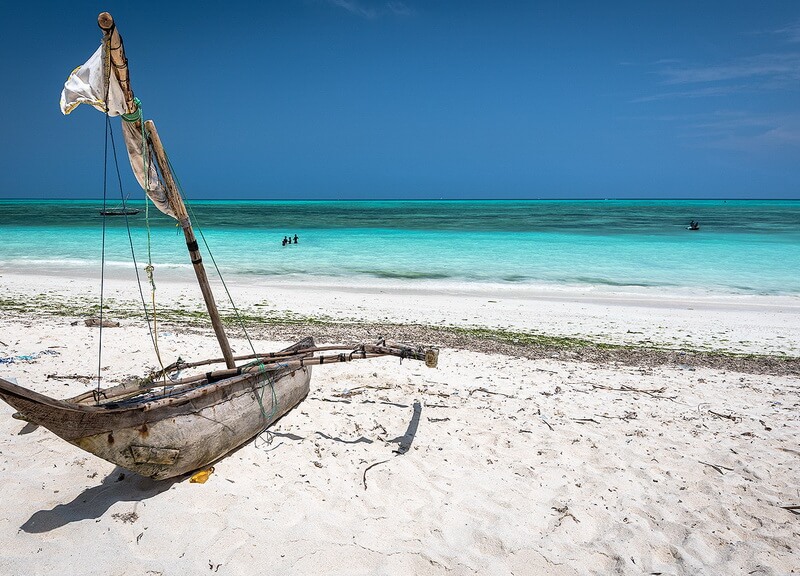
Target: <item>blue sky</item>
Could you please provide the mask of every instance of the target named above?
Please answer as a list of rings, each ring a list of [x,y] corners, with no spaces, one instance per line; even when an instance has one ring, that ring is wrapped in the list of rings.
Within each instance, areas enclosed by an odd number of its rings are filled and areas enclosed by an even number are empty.
[[[101,198],[104,116],[85,106],[64,118],[57,105],[63,82],[99,45],[98,12],[111,11],[125,40],[134,91],[143,103],[145,116],[154,119],[189,198],[345,199],[350,198],[800,198],[800,1],[615,2],[581,1],[501,2],[386,0],[294,0],[251,2],[114,2],[4,2],[0,11],[0,72],[6,84],[0,108],[0,198]],[[124,163],[126,189],[140,197]]]

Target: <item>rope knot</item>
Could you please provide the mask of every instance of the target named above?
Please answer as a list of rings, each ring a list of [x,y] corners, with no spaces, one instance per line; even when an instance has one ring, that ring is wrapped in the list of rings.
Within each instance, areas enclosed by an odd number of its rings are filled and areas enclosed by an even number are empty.
[[[134,112],[127,114],[121,114],[122,119],[127,122],[135,122],[142,119],[141,101],[136,97],[134,97],[134,104],[136,105],[136,109]]]

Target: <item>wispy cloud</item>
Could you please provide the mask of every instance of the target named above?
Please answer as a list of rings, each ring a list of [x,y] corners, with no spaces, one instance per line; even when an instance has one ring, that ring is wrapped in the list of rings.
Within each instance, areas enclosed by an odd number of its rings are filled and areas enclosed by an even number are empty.
[[[781,27],[753,32],[749,35],[768,35],[781,38],[780,42],[773,42],[773,50],[714,63],[690,62],[664,58],[650,64],[651,71],[658,79],[662,89],[654,94],[637,98],[632,102],[646,102],[671,99],[717,97],[745,93],[753,94],[780,91],[800,92],[800,53],[793,44],[800,43],[800,19]]]
[[[387,6],[388,10],[395,14],[402,16],[409,16],[413,14],[413,10],[404,3],[400,1],[388,1]]]
[[[792,23],[785,27],[775,30],[774,33],[785,37],[786,40],[791,43],[800,43],[800,20]]]
[[[742,84],[735,85],[713,86],[709,86],[664,92],[644,96],[632,99],[631,103],[638,103],[651,102],[681,98],[686,99],[695,99],[712,97],[717,96],[725,96],[737,93],[745,93],[752,89],[748,85]]]
[[[741,58],[724,64],[710,65],[678,66],[674,64],[669,65],[659,70],[658,74],[664,78],[664,83],[669,85],[680,84],[721,82],[740,79],[768,78],[773,80],[800,81],[800,53],[793,52],[780,54],[762,54],[754,56]]]
[[[330,5],[341,8],[354,15],[367,19],[375,19],[386,15],[409,16],[413,14],[413,10],[403,2],[399,0],[392,0],[385,2],[375,3],[371,3],[354,0],[327,0]]]
[[[695,64],[684,64],[675,60],[662,60],[652,64],[653,74],[660,78],[661,90],[630,100],[635,103],[659,101],[674,99],[692,99],[718,97],[749,93],[750,94],[780,91],[800,92],[800,52],[762,54],[739,58],[723,63],[707,65]]]
[[[663,122],[670,125],[681,140],[690,147],[733,151],[755,156],[788,154],[795,159],[800,152],[800,109],[790,98],[800,92],[800,52],[796,44],[800,42],[800,20],[784,27],[750,33],[771,37],[771,49],[763,51],[764,39],[753,45],[759,47],[748,55],[715,62],[689,61],[664,58],[645,66],[654,82],[650,84],[651,93],[630,100],[635,103],[664,102],[664,108],[679,111],[667,118],[658,118]],[[740,54],[746,44],[736,47]],[[689,105],[680,103],[687,100],[695,100]]]
[[[800,114],[767,114],[744,111],[725,111],[701,116],[673,117],[669,119],[672,123],[683,122],[682,137],[693,145],[701,147],[740,151],[751,153],[757,152],[768,153],[777,149],[800,149]]]

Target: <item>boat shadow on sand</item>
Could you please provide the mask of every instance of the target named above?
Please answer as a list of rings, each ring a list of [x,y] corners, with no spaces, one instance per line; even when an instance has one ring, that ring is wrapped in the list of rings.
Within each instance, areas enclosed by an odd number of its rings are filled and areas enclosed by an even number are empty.
[[[71,523],[89,519],[98,519],[114,504],[120,502],[139,502],[153,497],[170,489],[172,485],[184,479],[181,477],[159,481],[133,474],[118,467],[105,478],[100,485],[88,488],[78,495],[69,503],[57,505],[49,510],[41,510],[34,513],[19,529],[29,533],[45,533]]]
[[[139,502],[156,496],[170,489],[174,484],[184,481],[189,475],[183,475],[170,479],[158,481],[129,472],[117,466],[99,485],[88,488],[75,497],[70,503],[56,505],[53,509],[36,511],[19,529],[28,533],[44,533],[60,528],[71,523],[89,519],[97,519],[103,516],[111,506],[119,502]],[[398,448],[392,452],[396,455],[405,454],[410,448],[415,438],[421,417],[422,407],[419,401],[413,403],[413,413],[405,434],[387,441],[391,444],[398,444]],[[323,438],[346,443],[373,442],[363,437],[353,441],[349,441],[317,432]],[[276,433],[280,436],[288,436],[294,439],[302,439],[298,436]],[[22,433],[31,432],[23,428]],[[241,447],[231,452],[237,452]]]

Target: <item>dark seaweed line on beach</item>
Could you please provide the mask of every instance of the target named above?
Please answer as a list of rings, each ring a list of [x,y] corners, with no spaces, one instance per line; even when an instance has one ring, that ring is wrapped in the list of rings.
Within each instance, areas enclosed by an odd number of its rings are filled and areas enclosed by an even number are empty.
[[[602,364],[616,364],[644,368],[667,366],[690,368],[707,368],[755,374],[800,376],[800,358],[769,355],[738,354],[716,351],[705,351],[597,343],[578,338],[537,335],[499,330],[400,324],[342,323],[283,324],[277,322],[247,330],[259,338],[291,341],[312,333],[318,341],[345,342],[365,341],[385,337],[400,341],[422,342],[435,346],[532,359],[544,359]]]
[[[735,353],[718,350],[704,350],[637,345],[625,345],[596,342],[584,338],[560,336],[478,327],[438,326],[414,324],[337,321],[328,317],[310,317],[290,312],[254,311],[240,311],[240,320],[244,322],[251,338],[291,341],[312,335],[320,342],[358,342],[387,338],[398,341],[421,342],[434,346],[531,359],[544,359],[628,366],[650,369],[661,366],[679,367],[688,369],[707,368],[755,374],[800,376],[800,357]],[[0,298],[0,304],[7,318],[15,316],[29,320],[38,316],[63,317],[72,321],[92,317],[98,313],[98,306],[87,299],[60,299],[51,294],[41,294],[32,298]],[[205,311],[183,308],[161,308],[159,312],[161,326],[210,336],[212,332]],[[141,311],[132,306],[110,300],[103,309],[114,319],[143,323]],[[222,313],[223,320],[230,335],[236,337],[244,337],[238,319]]]

